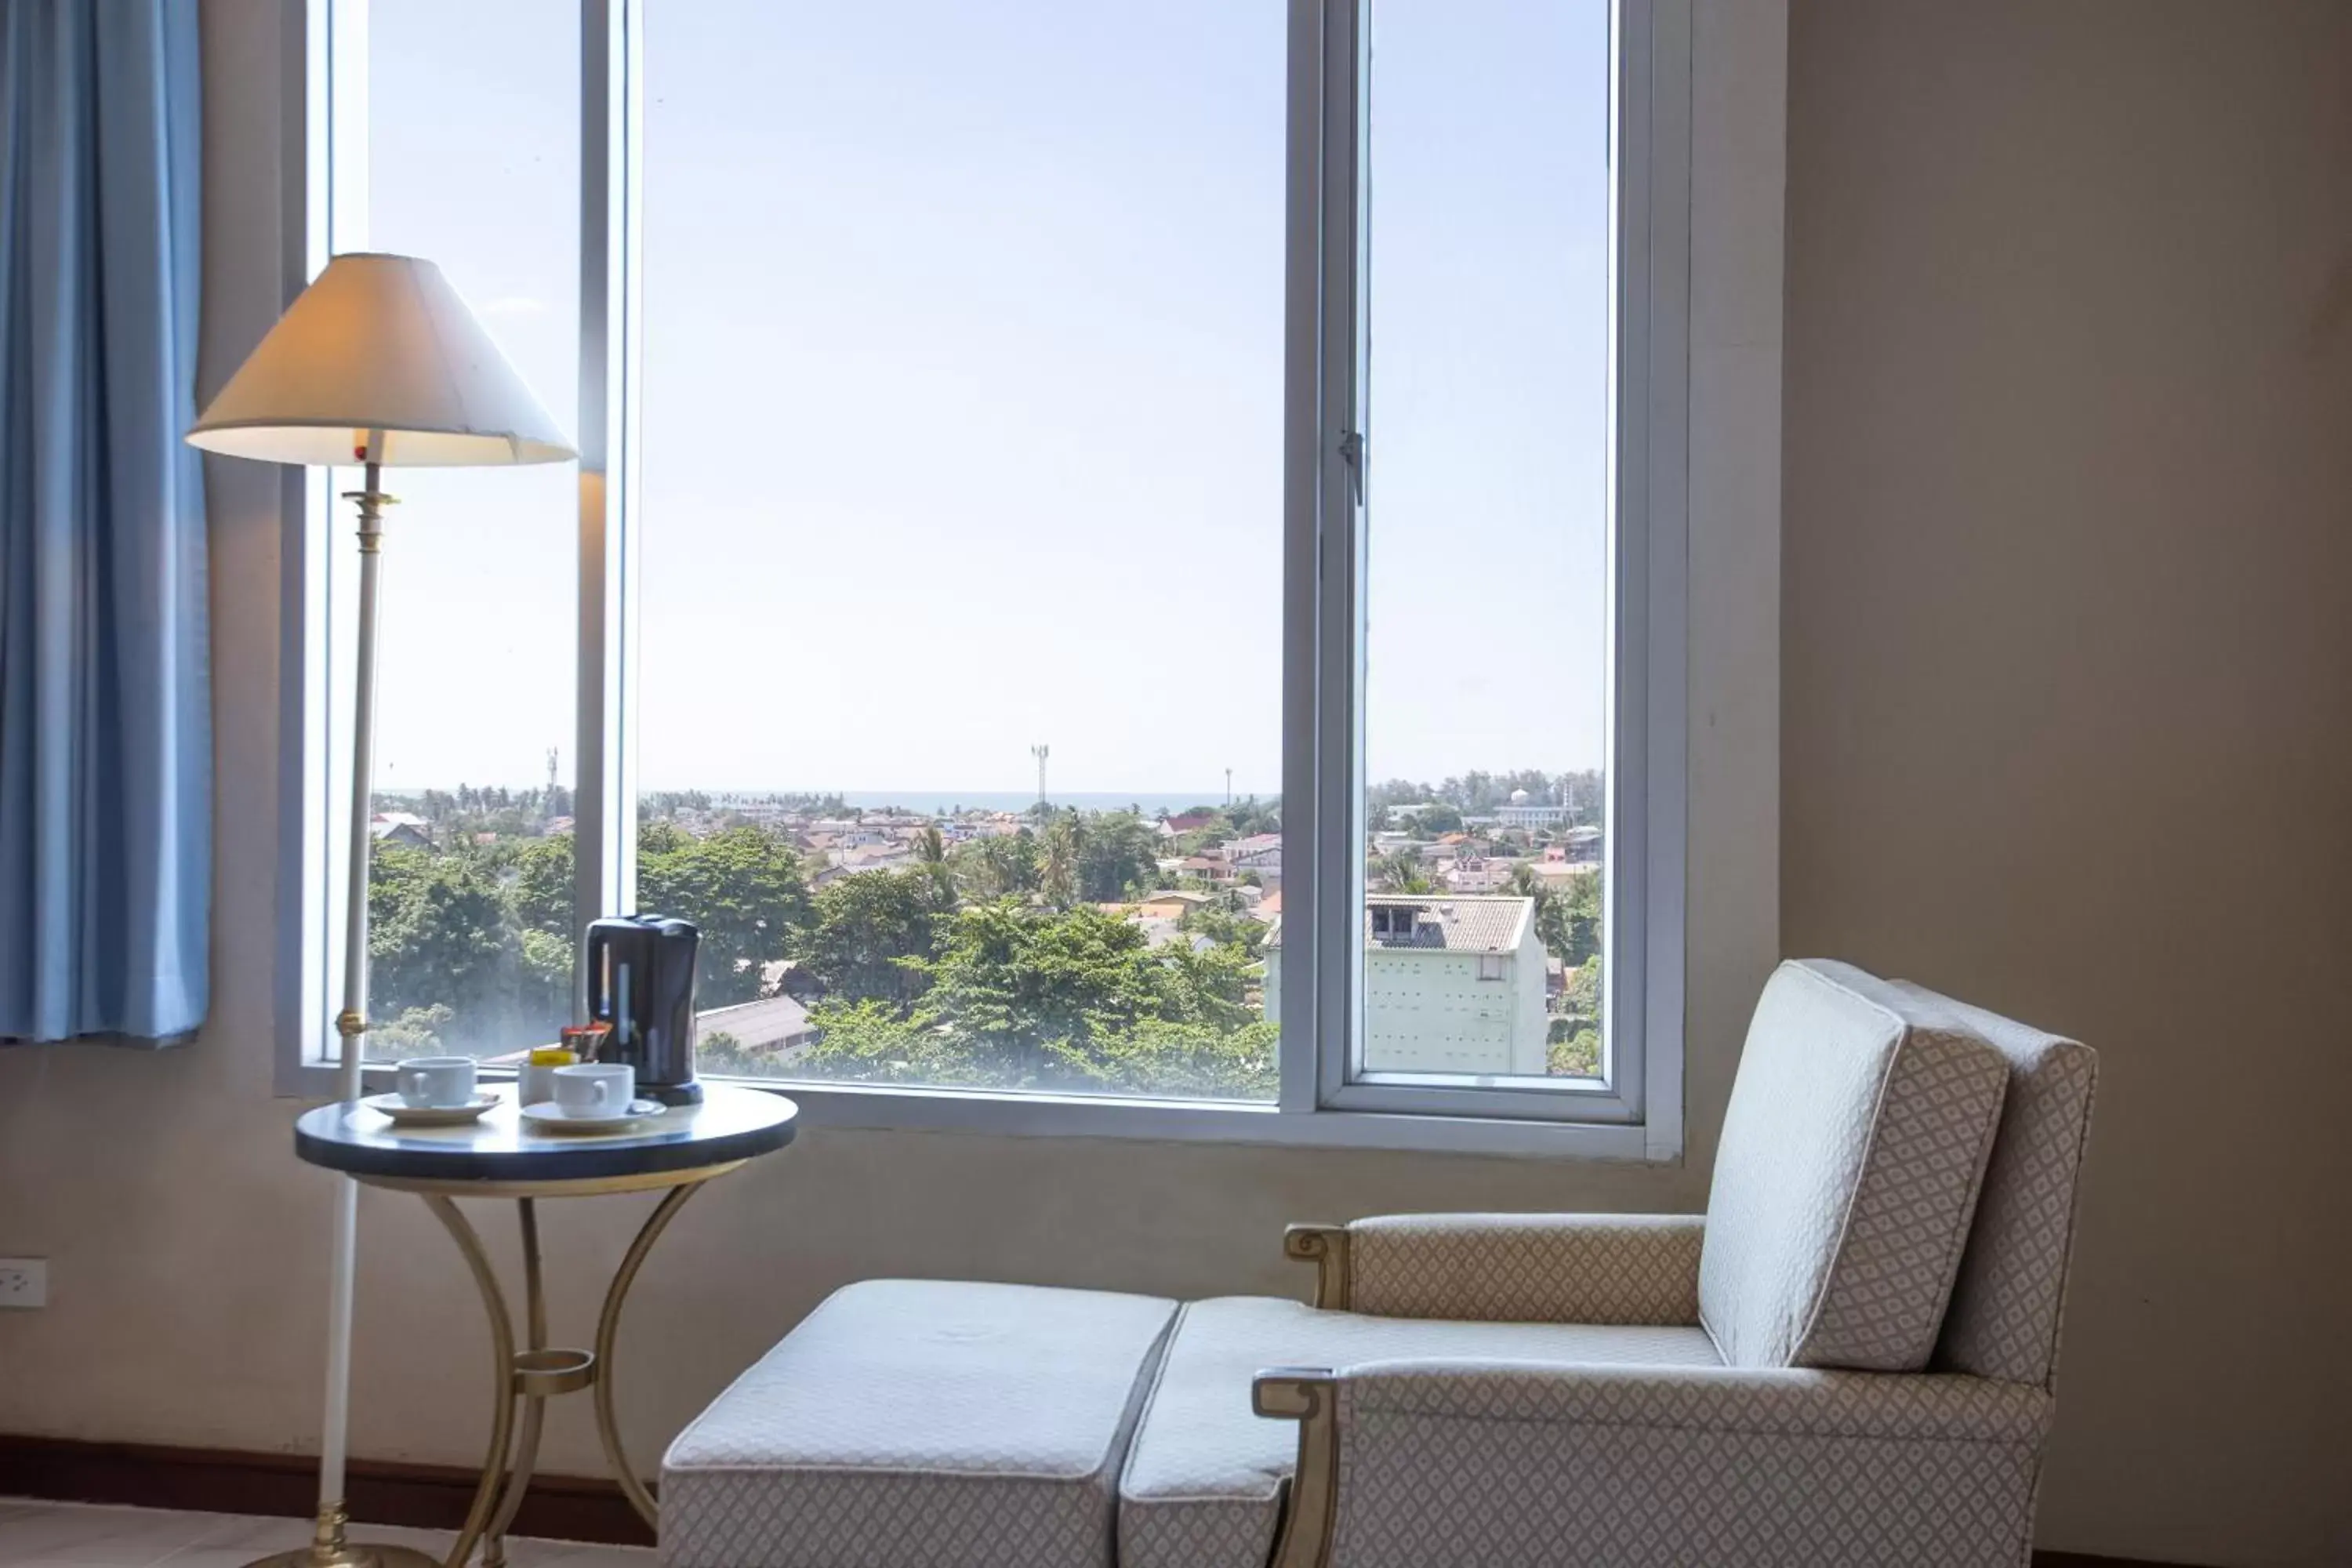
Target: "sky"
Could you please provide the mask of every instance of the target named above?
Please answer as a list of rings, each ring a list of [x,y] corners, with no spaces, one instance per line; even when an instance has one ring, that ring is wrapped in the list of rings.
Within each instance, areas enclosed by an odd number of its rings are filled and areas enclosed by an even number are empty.
[[[1275,0],[1199,0],[1178,8],[1101,0],[648,0],[646,38],[639,766],[644,788],[1014,790],[1034,786],[1031,744],[1048,743],[1055,789],[1108,792],[1279,792],[1285,7]],[[1381,0],[1374,9],[1370,119],[1367,760],[1373,778],[1599,764],[1604,686],[1606,0]],[[365,219],[344,241],[435,258],[562,425],[577,427],[577,0],[379,0],[371,9]],[[402,472],[390,531],[378,787],[528,783],[572,773],[577,476],[564,467]]]

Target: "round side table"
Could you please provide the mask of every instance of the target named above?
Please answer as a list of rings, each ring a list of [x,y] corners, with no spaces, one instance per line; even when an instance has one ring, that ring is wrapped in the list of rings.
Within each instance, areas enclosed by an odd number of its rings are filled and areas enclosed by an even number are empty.
[[[417,1194],[455,1240],[482,1297],[493,1340],[493,1422],[488,1451],[467,1517],[445,1567],[463,1568],[478,1542],[486,1568],[504,1563],[504,1536],[531,1480],[548,1398],[593,1387],[596,1424],[613,1474],[631,1504],[650,1527],[658,1524],[655,1499],[626,1459],[614,1414],[613,1360],[622,1308],[646,1256],[677,1212],[705,1184],[792,1142],[797,1107],[772,1092],[708,1084],[701,1104],[671,1109],[627,1131],[604,1135],[540,1131],[521,1119],[510,1096],[472,1123],[439,1128],[402,1128],[360,1102],[340,1102],[312,1109],[295,1124],[296,1152],[305,1162],[342,1172],[369,1185]],[[535,1204],[538,1200],[657,1190],[665,1194],[629,1246],[604,1294],[593,1350],[549,1347]],[[518,1206],[524,1274],[524,1347],[519,1350],[509,1306],[479,1236],[453,1202],[457,1197],[511,1198]]]

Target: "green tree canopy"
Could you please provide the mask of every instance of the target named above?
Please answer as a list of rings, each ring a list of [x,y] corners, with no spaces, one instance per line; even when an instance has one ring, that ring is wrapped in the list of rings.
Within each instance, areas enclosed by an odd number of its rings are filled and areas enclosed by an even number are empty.
[[[523,840],[506,860],[512,877],[511,896],[516,920],[524,929],[558,936],[570,943],[575,933],[575,897],[573,838],[569,833]]]
[[[1152,829],[1132,812],[1100,813],[1092,818],[1081,843],[1077,871],[1079,898],[1095,902],[1117,901],[1158,884],[1157,841]]]
[[[478,1049],[512,1036],[551,1037],[568,1008],[570,973],[568,941],[558,974],[542,949],[527,958],[523,934],[512,918],[495,860],[476,852],[440,853],[379,842],[372,847],[370,890],[370,1011],[387,1020],[445,1008],[425,1028],[450,1049]]]
[[[791,984],[795,994],[849,1003],[871,998],[900,1005],[912,1000],[923,989],[924,976],[911,963],[931,952],[935,925],[942,912],[937,886],[921,867],[910,871],[873,870],[844,876],[816,891],[809,921],[795,936],[791,950],[795,964]]]
[[[1464,830],[1464,817],[1462,810],[1450,804],[1438,802],[1413,815],[1407,820],[1406,830],[1419,837],[1431,837]]]
[[[1009,900],[961,910],[948,925],[937,956],[920,965],[932,982],[925,1013],[962,1035],[988,1039],[1006,1055],[1009,1068],[1025,1079],[1034,1079],[1043,1069],[1047,1041],[1088,1041],[1097,1030],[1116,1030],[1155,1010],[1159,997],[1143,931],[1134,923],[1084,907],[1055,914],[1032,913]]]
[[[945,924],[937,957],[907,965],[929,976],[930,987],[910,1009],[877,998],[828,1003],[811,1014],[824,1037],[800,1065],[806,1071],[872,1081],[1263,1099],[1273,1092],[1275,1027],[1258,1018],[1246,993],[1255,970],[1238,945],[1216,945],[1198,953],[1184,942],[1151,949],[1140,927],[1083,904],[1066,911],[1040,910],[1007,900],[964,909]]]
[[[697,987],[698,1005],[708,1007],[754,999],[761,994],[764,965],[785,958],[790,933],[808,914],[808,894],[796,850],[782,837],[757,826],[734,826],[698,838],[664,821],[641,825],[638,846],[638,910],[674,916],[692,921],[701,931]]]

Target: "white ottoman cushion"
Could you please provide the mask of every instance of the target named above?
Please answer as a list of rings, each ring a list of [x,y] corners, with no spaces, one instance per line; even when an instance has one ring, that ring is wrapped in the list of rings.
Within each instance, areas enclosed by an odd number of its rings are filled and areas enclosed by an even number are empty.
[[[835,1292],[679,1436],[664,1458],[659,1560],[669,1568],[1110,1568],[1117,1479],[1176,1304],[1148,1297],[992,1284],[875,1280]]]

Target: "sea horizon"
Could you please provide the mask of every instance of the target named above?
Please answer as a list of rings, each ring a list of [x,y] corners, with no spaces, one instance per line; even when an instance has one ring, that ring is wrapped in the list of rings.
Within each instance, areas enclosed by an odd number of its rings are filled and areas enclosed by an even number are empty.
[[[928,815],[946,815],[958,810],[1024,811],[1037,804],[1036,791],[934,790],[822,790],[801,792],[724,792],[747,794],[795,793],[837,796],[847,805],[866,809],[898,808]],[[1047,805],[1092,812],[1133,809],[1149,818],[1164,812],[1172,816],[1194,807],[1222,805],[1226,798],[1223,789],[1206,791],[1047,791]],[[1236,791],[1233,798],[1236,803],[1252,798],[1247,793]]]
[[[640,795],[700,794],[718,799],[755,799],[764,797],[837,798],[849,807],[876,810],[894,807],[933,816],[960,811],[1025,811],[1034,806],[1038,794],[1034,790],[838,789],[774,785],[746,787],[706,785],[641,787]],[[1048,805],[1092,812],[1132,809],[1148,817],[1226,805],[1226,792],[1221,786],[1204,790],[1116,791],[1048,791]],[[454,795],[458,785],[378,785],[374,793],[378,799],[415,799],[431,791]],[[1279,798],[1236,789],[1230,799],[1234,803]],[[505,785],[510,791],[540,786]]]

